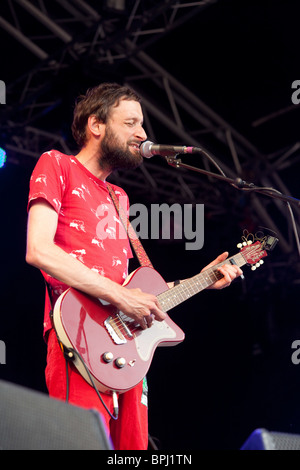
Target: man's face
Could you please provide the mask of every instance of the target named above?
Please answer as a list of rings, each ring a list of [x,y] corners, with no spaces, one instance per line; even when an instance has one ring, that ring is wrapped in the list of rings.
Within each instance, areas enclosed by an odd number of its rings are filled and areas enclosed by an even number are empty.
[[[139,151],[139,147],[142,141],[146,140],[147,136],[143,128],[143,116],[141,106],[137,101],[121,100],[118,106],[112,109],[109,119],[105,126],[105,133],[100,143],[100,152],[101,156],[99,162],[101,167],[108,167],[112,170],[121,169],[132,169],[137,167],[141,164],[143,159]]]

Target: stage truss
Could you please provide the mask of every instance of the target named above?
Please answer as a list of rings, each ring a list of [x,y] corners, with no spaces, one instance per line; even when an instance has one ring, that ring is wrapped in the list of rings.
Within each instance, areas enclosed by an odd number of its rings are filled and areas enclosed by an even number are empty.
[[[6,105],[1,108],[1,145],[6,149],[9,163],[31,167],[43,151],[56,148],[66,153],[74,153],[74,144],[64,122],[53,122],[52,115],[57,116],[66,104],[62,92],[71,78],[76,81],[76,71],[84,89],[85,84],[117,77],[132,87],[142,96],[146,130],[150,141],[200,147],[207,151],[230,178],[240,177],[259,186],[273,187],[287,195],[291,194],[280,173],[299,161],[299,142],[270,155],[262,154],[257,148],[166,69],[147,53],[147,48],[181,26],[217,1],[141,1],[115,2],[115,9],[111,10],[110,2],[75,0],[9,0],[2,3],[0,20],[1,36],[14,44],[19,54],[23,54],[31,65],[30,69],[21,74],[12,74],[6,88]],[[271,261],[270,283],[275,283],[289,270],[291,283],[298,284],[300,280],[300,265],[295,236],[295,229],[299,232],[299,210],[292,207],[295,217],[295,225],[285,203],[256,194],[245,194],[228,185],[220,185],[211,178],[171,167],[159,157],[155,157],[133,172],[117,172],[111,180],[129,190],[135,200],[146,194],[149,202],[203,203],[212,217],[223,222],[225,215],[235,219],[240,226],[246,217],[255,225],[267,226],[278,235],[280,256]],[[210,171],[217,171],[207,159],[201,157],[195,164]]]

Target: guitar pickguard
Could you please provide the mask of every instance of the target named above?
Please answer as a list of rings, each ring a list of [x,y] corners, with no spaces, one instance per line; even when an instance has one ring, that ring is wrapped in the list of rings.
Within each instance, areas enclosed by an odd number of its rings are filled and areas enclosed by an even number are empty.
[[[140,358],[144,361],[148,361],[150,359],[152,352],[156,345],[164,339],[171,339],[176,337],[176,333],[165,321],[159,322],[155,320],[151,327],[143,331],[142,335],[137,335],[135,338],[136,349]],[[162,342],[159,346],[163,346]]]
[[[142,329],[134,320],[105,301],[93,297],[71,288],[60,296],[55,305],[54,312],[54,320],[55,328],[62,344],[69,349],[75,351],[73,364],[84,378],[91,384],[90,375],[98,390],[105,393],[115,391],[122,393],[132,388],[140,382],[148,372],[155,349],[159,346],[174,346],[184,340],[184,333],[171,319],[168,315],[164,321],[160,322],[155,320],[150,328]],[[139,288],[157,295],[161,292],[165,292],[168,287],[163,279],[154,269],[142,267],[135,271],[126,284],[125,288]],[[77,358],[77,353],[81,354],[81,359]],[[90,377],[86,372],[87,367]]]

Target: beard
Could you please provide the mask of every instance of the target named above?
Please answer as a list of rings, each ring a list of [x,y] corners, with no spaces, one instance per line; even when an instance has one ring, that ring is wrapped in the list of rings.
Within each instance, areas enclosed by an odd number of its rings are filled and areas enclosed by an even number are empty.
[[[132,152],[130,149],[128,144],[126,144],[122,147],[117,137],[110,127],[107,126],[105,135],[100,145],[100,151],[99,164],[101,168],[105,169],[109,169],[113,171],[120,169],[134,169],[140,166],[143,161],[143,157],[141,155],[138,151]]]

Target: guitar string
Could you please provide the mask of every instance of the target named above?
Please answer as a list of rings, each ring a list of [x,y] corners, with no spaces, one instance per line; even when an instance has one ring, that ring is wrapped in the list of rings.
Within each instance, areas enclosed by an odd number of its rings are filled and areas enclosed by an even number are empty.
[[[120,319],[117,317],[112,317],[112,321],[114,325],[118,328],[123,336],[128,336],[128,333],[126,331],[126,327],[124,327],[122,323],[125,322],[127,327],[130,327],[130,332],[133,333],[136,331],[141,330],[139,326],[131,328],[135,320],[130,320],[128,321],[124,319]],[[167,300],[171,300],[168,298],[170,295],[174,296],[174,289],[179,291],[179,296],[182,291],[186,291],[191,289],[186,285],[191,280],[187,280],[177,286],[158,295],[158,297],[162,304]],[[205,287],[210,284],[221,278],[222,277],[221,273],[219,276],[216,271],[216,267],[211,268],[205,272],[205,276],[210,276],[214,275],[215,279],[211,278],[209,283],[204,284]],[[181,295],[181,300],[185,300],[185,296]],[[198,283],[203,284],[199,279]],[[199,273],[200,275],[204,275],[204,273]],[[166,299],[162,298],[166,296]],[[178,304],[176,302],[174,305]],[[223,265],[223,263],[220,264]]]
[[[178,293],[166,291],[159,295],[159,300],[162,299],[162,303],[170,303],[171,308],[177,305],[183,300],[186,300],[186,296],[190,297],[199,292],[198,286],[200,285],[203,289],[207,287],[223,277],[221,273],[218,273],[217,269],[224,264],[224,262],[222,262],[200,273],[192,278],[182,282],[182,283],[171,290],[178,289]],[[244,258],[243,252],[241,252],[226,260],[225,260],[225,264],[229,264],[233,258],[238,261],[238,265],[241,266],[246,263],[245,256]],[[252,245],[247,247],[247,251],[248,257],[252,256],[259,251],[262,251],[261,245]],[[169,298],[171,294],[172,298]],[[197,286],[195,290],[195,285]]]
[[[196,293],[200,292],[198,286],[204,289],[223,277],[223,275],[217,271],[220,266],[224,265],[224,261],[198,274],[192,278],[184,281],[180,284],[163,292],[157,296],[162,307],[165,302],[170,305],[164,310],[167,311]],[[137,326],[133,319],[127,320],[123,318],[112,317],[112,322],[119,330],[124,337],[129,337],[128,332],[126,332],[126,327],[129,328],[131,334],[141,330],[139,326]],[[238,253],[238,254],[226,260],[225,259],[225,264],[229,264],[231,259],[236,258],[241,258],[239,265],[241,266],[246,263],[245,259],[242,253]],[[252,245],[247,250],[247,254],[251,256],[258,251],[258,246]],[[124,322],[126,326],[123,325]]]
[[[125,337],[130,337],[126,331],[126,328],[129,328],[131,334],[132,334],[136,333],[134,332],[140,330],[140,327],[135,326],[135,323],[133,319],[129,320],[118,318],[119,312],[115,317],[111,317],[111,320],[110,325],[112,322],[115,326],[120,332]],[[119,336],[115,328],[114,327],[115,333]],[[123,323],[126,323],[126,327],[125,326],[124,325]]]
[[[198,274],[192,278],[185,281],[169,291],[165,291],[157,297],[162,298],[162,302],[169,301],[172,305],[172,299],[168,298],[171,296],[169,295],[174,296],[175,303],[173,306],[177,304],[179,299],[185,301],[186,295],[191,296],[199,292],[199,283],[201,288],[205,288],[212,284],[217,280],[221,279],[224,276],[216,270],[225,263],[223,262],[206,270]],[[178,289],[178,293],[173,294],[174,289]],[[236,257],[240,257],[240,253],[234,256]],[[226,260],[227,262],[226,264],[230,263],[230,260]]]
[[[126,325],[134,322],[134,320],[130,320],[128,321],[124,319],[120,319],[119,320],[117,316],[113,318],[112,319],[113,323],[120,329],[127,331],[126,330],[122,324],[122,322],[126,322]],[[181,283],[181,284],[177,286],[158,295],[158,298],[168,297],[170,295],[170,291],[175,291],[173,290],[176,289],[180,292],[182,290],[184,290],[182,286],[184,286],[184,283]],[[222,277],[222,274],[219,278],[213,270],[210,272],[206,272],[205,276],[209,275],[213,275],[218,279]],[[216,279],[211,279],[212,284]],[[138,327],[134,329],[137,331]],[[188,282],[190,280],[188,280],[184,282]],[[172,296],[173,295],[175,294],[172,292]],[[161,301],[164,302],[164,299]],[[205,273],[201,273],[199,274],[203,274]]]

